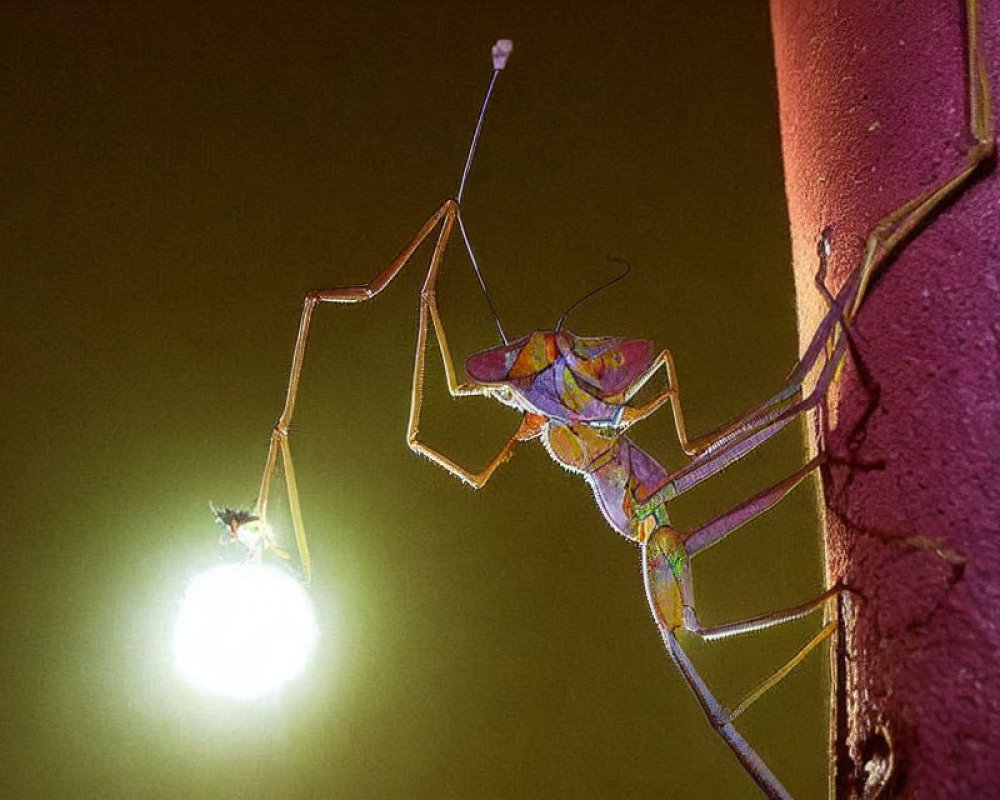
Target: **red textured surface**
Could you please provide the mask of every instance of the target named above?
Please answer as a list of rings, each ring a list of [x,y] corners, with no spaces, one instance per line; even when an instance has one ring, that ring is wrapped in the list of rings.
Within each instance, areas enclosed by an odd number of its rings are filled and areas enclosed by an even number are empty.
[[[890,749],[895,761],[889,796],[913,798],[983,798],[1000,796],[1000,277],[1000,181],[987,172],[922,229],[878,275],[856,320],[863,360],[878,387],[877,406],[858,437],[850,437],[870,397],[851,368],[830,396],[828,451],[850,463],[833,464],[824,474],[829,574],[857,590],[861,600],[848,603],[842,684],[845,714],[838,751],[838,797],[863,791],[866,776],[873,785]],[[868,230],[884,215],[958,170],[971,139],[967,118],[964,7],[958,0],[802,2],[798,0],[772,0],[783,145],[802,336],[814,327],[819,301],[812,283],[816,267],[815,243],[822,228],[832,225],[834,251],[829,282],[836,288],[856,265]],[[979,2],[980,39],[997,106],[1000,102],[1000,0]]]

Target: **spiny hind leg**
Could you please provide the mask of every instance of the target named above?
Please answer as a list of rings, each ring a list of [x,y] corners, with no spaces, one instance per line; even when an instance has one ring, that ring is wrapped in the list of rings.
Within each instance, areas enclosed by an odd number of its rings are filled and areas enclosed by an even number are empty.
[[[721,541],[747,522],[772,508],[823,462],[823,456],[818,456],[799,470],[721,515],[685,534],[666,526],[659,527],[651,532],[643,547],[644,574],[648,599],[656,620],[672,630],[682,628],[706,640],[727,638],[797,620],[828,605],[828,601],[838,595],[839,588],[831,588],[806,603],[719,625],[703,626],[698,619],[695,607],[690,560],[696,554]],[[833,633],[836,625],[829,623],[818,633],[791,659],[766,679],[743,700],[728,717],[733,720],[768,690],[782,679],[816,647]]]
[[[753,496],[721,515],[688,532],[683,538],[682,545],[686,561],[726,538],[744,524],[774,507],[827,459],[823,454],[811,460],[799,470]],[[682,593],[685,603],[684,628],[708,640],[721,639],[759,630],[799,619],[814,611],[825,607],[828,601],[838,595],[839,589],[834,587],[805,603],[732,622],[711,626],[702,626],[695,613],[690,575],[684,573]],[[829,633],[811,643],[784,670],[782,676]]]
[[[803,382],[826,348],[828,361],[843,358],[843,346],[826,347],[834,330],[843,321],[845,308],[850,298],[845,291],[832,300],[833,305],[816,330],[808,348],[789,375],[783,388],[771,397],[743,414],[730,420],[711,432],[696,438],[689,438],[680,398],[679,380],[672,355],[667,349],[661,352],[621,398],[620,402],[627,402],[662,368],[669,386],[642,406],[625,406],[620,427],[625,429],[651,415],[667,402],[671,404],[679,443],[686,454],[694,457],[689,467],[696,470],[695,462],[707,462],[724,451],[730,451],[725,460],[726,465],[739,458],[778,431],[783,425],[773,425],[779,419],[790,420],[793,416],[815,406],[825,390],[832,376],[828,363],[821,371],[807,398],[802,395]]]
[[[695,458],[711,453],[731,441],[754,432],[764,427],[796,398],[800,390],[800,385],[788,386],[773,397],[742,415],[729,421],[714,431],[696,438],[689,437],[680,398],[680,390],[676,367],[670,350],[664,350],[657,356],[646,370],[623,395],[618,401],[624,403],[637,394],[661,368],[664,372],[668,388],[662,390],[645,404],[638,406],[625,406],[620,426],[624,430],[654,413],[669,402],[672,409],[678,441],[684,453]]]
[[[692,690],[710,724],[729,747],[752,779],[770,800],[791,800],[791,796],[770,768],[735,728],[732,715],[724,708],[701,677],[676,638],[676,630],[683,625],[685,595],[690,593],[690,578],[679,535],[668,528],[659,528],[642,546],[643,570],[647,599],[668,655]]]

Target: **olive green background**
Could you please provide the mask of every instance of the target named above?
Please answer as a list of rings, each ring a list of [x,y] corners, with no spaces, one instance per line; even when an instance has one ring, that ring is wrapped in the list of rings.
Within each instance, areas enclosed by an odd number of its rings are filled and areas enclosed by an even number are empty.
[[[794,310],[766,3],[715,2],[543,5],[529,2],[374,4],[4,4],[0,24],[3,96],[2,198],[3,534],[0,780],[5,796],[54,798],[421,797],[757,797],[757,791],[706,722],[664,654],[643,597],[636,550],[605,525],[584,482],[556,467],[537,443],[527,444],[478,494],[410,452],[404,443],[420,275],[426,252],[370,307],[318,309],[292,440],[314,558],[321,645],[306,675],[273,700],[237,703],[199,696],[175,674],[170,649],[172,623],[186,579],[218,558],[208,502],[251,505],[282,396],[302,297],[307,290],[369,280],[455,187],[489,71],[489,46],[502,35],[516,48],[499,85],[465,202],[465,218],[509,334],[550,327],[572,301],[614,273],[608,253],[631,261],[633,275],[574,312],[567,326],[578,334],[648,337],[675,353],[690,428],[704,432],[777,388],[795,357]],[[724,621],[803,601],[822,586],[811,486],[695,562],[699,608],[706,623]],[[740,721],[748,737],[799,798],[821,797],[825,786],[825,665],[817,655]],[[450,401],[435,357],[429,370],[424,436],[471,466],[483,464],[517,426],[516,414],[480,400]],[[729,704],[793,652],[817,626],[815,621],[690,650],[706,677]],[[801,463],[801,436],[797,431],[674,506],[678,525],[696,525]],[[466,261],[455,255],[440,282],[440,303],[457,361],[498,341]],[[635,431],[640,443],[672,466],[681,463],[667,411]]]

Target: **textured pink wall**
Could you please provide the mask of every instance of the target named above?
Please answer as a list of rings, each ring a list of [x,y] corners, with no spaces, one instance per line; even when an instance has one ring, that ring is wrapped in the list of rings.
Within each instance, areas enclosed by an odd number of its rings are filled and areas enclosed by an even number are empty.
[[[847,600],[840,651],[837,794],[846,798],[891,769],[889,796],[913,798],[986,798],[1000,793],[1000,320],[1000,182],[990,168],[919,231],[880,272],[856,320],[862,357],[878,389],[874,395],[862,387],[852,366],[829,398],[827,449],[838,461],[824,470],[829,576],[856,589],[856,598]],[[969,144],[964,5],[958,0],[835,0],[823,3],[772,0],[783,144],[802,338],[813,329],[820,306],[813,284],[817,236],[826,225],[834,228],[830,282],[836,289],[858,262],[866,234],[882,216],[960,169]],[[996,102],[1000,105],[1000,0],[979,2],[980,40]]]

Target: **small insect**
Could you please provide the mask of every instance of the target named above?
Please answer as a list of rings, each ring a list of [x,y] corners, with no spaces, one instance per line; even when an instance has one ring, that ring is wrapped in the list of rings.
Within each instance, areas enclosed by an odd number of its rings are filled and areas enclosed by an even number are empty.
[[[247,542],[243,545],[249,550],[253,550],[256,544],[241,540],[241,534],[247,534],[251,529],[250,523],[258,522],[259,518],[251,512],[241,509],[235,509],[227,507],[217,508],[209,504],[217,523],[225,529],[220,535],[220,543],[224,544],[239,541]]]
[[[215,512],[226,539],[241,541],[257,560],[269,551],[288,561],[291,557],[272,544],[266,520],[270,486],[281,459],[303,582],[310,582],[310,561],[289,443],[289,433],[313,312],[318,303],[357,303],[372,300],[390,284],[433,231],[437,236],[421,291],[407,445],[474,488],[482,488],[519,443],[538,438],[554,460],[586,480],[605,519],[615,531],[639,547],[646,598],[666,651],[693,691],[711,723],[768,799],[789,798],[789,792],[733,725],[740,714],[795,667],[813,649],[836,630],[836,621],[827,622],[786,665],[774,672],[733,709],[723,708],[682,649],[680,631],[709,640],[733,636],[798,619],[825,606],[840,591],[837,586],[800,605],[712,627],[703,626],[697,617],[691,566],[692,559],[777,503],[827,459],[822,452],[791,475],[692,530],[673,528],[667,511],[672,500],[742,458],[804,414],[820,407],[853,344],[851,326],[873,273],[895,246],[943,199],[959,187],[988,154],[992,140],[985,114],[986,88],[973,32],[969,41],[974,99],[972,129],[979,145],[960,174],[884,217],[869,237],[863,261],[835,295],[823,285],[831,247],[830,231],[820,237],[816,282],[829,306],[803,355],[779,391],[759,405],[707,435],[689,438],[683,417],[677,373],[670,350],[657,351],[649,340],[602,336],[578,336],[563,328],[566,313],[555,326],[509,341],[494,311],[502,344],[469,357],[465,364],[468,380],[459,381],[437,304],[435,288],[443,256],[456,226],[484,293],[486,289],[461,216],[461,203],[489,102],[513,45],[504,39],[493,45],[493,70],[456,194],[437,209],[391,263],[367,284],[311,292],[306,296],[297,335],[284,407],[273,429],[257,502],[252,512],[224,508]],[[519,428],[481,471],[473,472],[422,441],[419,434],[428,329],[433,328],[452,397],[480,396],[494,399],[522,414]],[[669,471],[627,437],[628,429],[666,405],[671,407],[678,439],[689,461],[677,470]],[[662,373],[663,387],[644,403],[637,402],[639,392]]]

